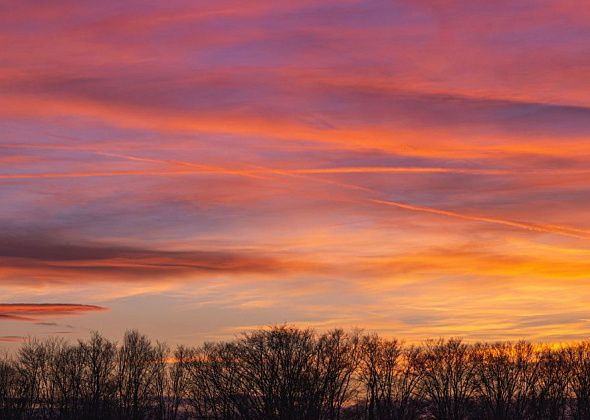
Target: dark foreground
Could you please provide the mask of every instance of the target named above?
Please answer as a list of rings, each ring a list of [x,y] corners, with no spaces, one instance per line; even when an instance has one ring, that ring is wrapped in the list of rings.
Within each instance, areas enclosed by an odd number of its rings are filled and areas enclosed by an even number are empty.
[[[292,419],[562,419],[590,419],[590,342],[559,348],[539,347],[526,342],[467,345],[456,339],[425,342],[422,346],[405,346],[397,340],[387,340],[377,336],[337,330],[323,334],[285,326],[247,333],[231,342],[207,344],[196,348],[177,347],[173,350],[134,331],[128,332],[119,345],[95,333],[89,340],[71,344],[56,340],[25,342],[14,356],[0,359],[0,419]]]

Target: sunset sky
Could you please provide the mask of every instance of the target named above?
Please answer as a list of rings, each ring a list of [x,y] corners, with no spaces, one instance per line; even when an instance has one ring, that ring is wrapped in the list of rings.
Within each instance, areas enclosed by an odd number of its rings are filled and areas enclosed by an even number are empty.
[[[284,322],[321,329],[358,327],[415,342],[431,337],[461,336],[469,340],[527,339],[556,342],[587,338],[590,333],[590,7],[583,1],[528,0],[286,1],[0,1],[0,349],[10,348],[27,336],[62,336],[73,340],[97,329],[116,339],[129,327],[173,344],[232,338],[240,330]]]

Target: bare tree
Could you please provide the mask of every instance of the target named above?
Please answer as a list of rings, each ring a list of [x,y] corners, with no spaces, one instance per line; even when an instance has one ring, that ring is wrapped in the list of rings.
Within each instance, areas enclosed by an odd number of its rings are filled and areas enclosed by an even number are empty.
[[[291,327],[282,326],[266,330],[257,331],[247,334],[235,346],[235,355],[238,361],[237,372],[242,381],[242,398],[246,397],[250,400],[249,405],[255,417],[267,419],[303,419],[310,418],[322,410],[317,407],[313,407],[307,397],[314,378],[314,373],[311,369],[312,359],[314,352],[314,338],[312,330],[301,330]]]
[[[186,391],[188,400],[194,415],[198,418],[211,418],[215,419],[246,418],[249,411],[248,398],[241,397],[244,390],[241,385],[243,381],[238,375],[237,367],[239,362],[235,354],[234,345],[230,343],[222,343],[216,344],[208,343],[197,349],[188,350],[186,355],[187,361],[186,369],[187,381]]]
[[[584,342],[574,346],[564,349],[565,362],[568,366],[569,378],[569,386],[572,394],[573,402],[571,409],[572,417],[577,420],[590,420],[590,342]]]
[[[165,344],[158,341],[152,349],[152,353],[150,371],[151,376],[149,387],[154,399],[154,418],[163,420],[167,418],[169,402],[169,375],[168,377],[169,368],[170,348]]]
[[[188,379],[188,367],[191,360],[191,351],[183,346],[178,346],[173,353],[173,359],[172,363],[169,367],[168,372],[167,405],[165,418],[171,420],[177,420],[180,416],[180,410],[183,403],[187,397]]]
[[[43,342],[34,339],[30,339],[23,344],[18,352],[18,362],[17,366],[19,381],[18,395],[20,395],[22,413],[26,417],[47,419],[55,417],[57,410],[57,384],[52,377],[56,354],[63,350],[64,342],[58,339],[50,339]]]
[[[309,414],[313,415],[314,410],[319,410],[316,414],[318,418],[323,418],[332,420],[340,418],[343,406],[351,400],[356,389],[353,385],[353,377],[358,368],[360,353],[360,339],[358,331],[348,334],[340,329],[336,329],[320,336],[311,355],[311,360],[316,360],[316,366],[311,365],[312,381],[308,390],[307,400],[314,403],[314,407],[309,408]]]
[[[78,417],[82,411],[83,403],[83,382],[84,359],[80,346],[69,346],[64,344],[55,350],[53,355],[49,373],[53,391],[53,396],[55,409],[60,418],[74,419]]]
[[[422,354],[419,362],[423,373],[421,385],[429,403],[430,411],[434,418],[441,420],[461,420],[467,417],[469,405],[475,395],[476,388],[474,354],[471,348],[458,339],[450,339],[446,341],[442,340],[426,342],[425,350]]]
[[[342,407],[351,400],[354,390],[353,376],[357,369],[359,342],[358,333],[348,334],[341,330],[335,330],[317,337],[313,331],[283,326],[245,334],[239,339],[231,343],[208,344],[194,351],[192,359],[188,364],[190,398],[193,409],[198,415],[221,418],[302,419],[338,419],[342,412]]]
[[[415,347],[404,348],[398,340],[385,340],[373,334],[363,337],[361,356],[362,361],[359,371],[359,377],[365,388],[365,407],[367,419],[413,419],[419,416],[417,400],[421,399],[419,394],[420,374],[417,362],[420,358],[421,350]]]
[[[116,379],[116,396],[120,415],[127,419],[141,419],[146,418],[154,398],[152,381],[156,372],[153,363],[157,356],[153,346],[147,337],[135,331],[125,332],[124,340],[117,354]]]
[[[513,348],[514,358],[519,373],[517,390],[514,399],[514,411],[513,418],[518,419],[535,419],[536,406],[538,398],[540,374],[540,365],[537,352],[532,344],[527,342],[522,341],[515,344]]]
[[[17,418],[18,408],[17,400],[19,396],[17,393],[19,387],[18,384],[18,372],[14,362],[4,355],[0,359],[0,418],[6,419]]]
[[[568,377],[569,375],[565,352],[561,349],[555,350],[548,348],[543,348],[538,351],[539,374],[538,389],[534,401],[535,405],[534,418],[553,419],[561,419],[565,418],[568,398]]]
[[[527,371],[529,360],[522,359],[522,352],[511,343],[497,343],[493,344],[480,344],[476,346],[477,359],[477,367],[476,371],[479,395],[483,403],[486,417],[495,420],[505,420],[523,418],[525,413],[518,410],[515,404]]]
[[[0,419],[159,419],[163,420],[198,419],[368,419],[381,420],[430,418],[449,420],[480,418],[499,420],[568,419],[590,419],[590,344],[586,342],[574,346],[555,348],[523,342],[468,345],[456,339],[429,341],[422,346],[406,346],[394,339],[385,339],[374,334],[362,336],[356,331],[335,330],[320,334],[312,330],[280,326],[248,332],[229,342],[209,343],[196,348],[177,347],[173,352],[163,343],[154,343],[136,331],[127,331],[120,346],[97,333],[72,345],[57,339],[26,341],[13,356],[0,358]]]
[[[87,342],[79,340],[78,344],[84,361],[83,382],[83,393],[84,407],[83,411],[85,418],[96,419],[106,418],[114,407],[115,381],[115,359],[117,352],[117,348],[116,344],[106,339],[97,332],[93,332],[90,338]]]

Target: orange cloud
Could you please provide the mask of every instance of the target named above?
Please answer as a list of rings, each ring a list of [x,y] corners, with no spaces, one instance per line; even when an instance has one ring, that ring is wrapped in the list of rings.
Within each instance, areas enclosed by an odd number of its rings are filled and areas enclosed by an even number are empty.
[[[2,264],[0,271],[0,279],[5,283],[33,284],[49,282],[60,283],[78,283],[80,275],[87,281],[112,281],[133,280],[137,282],[147,282],[165,279],[177,281],[187,277],[204,276],[213,276],[227,274],[289,275],[296,273],[322,270],[321,264],[303,259],[295,254],[273,253],[266,251],[264,256],[257,250],[217,251],[172,251],[116,246],[101,244],[73,243],[69,241],[58,241],[41,235],[34,240],[30,237],[18,239],[11,237],[5,237],[0,246],[0,260]]]
[[[22,342],[26,340],[26,337],[14,335],[3,335],[5,336],[0,336],[0,342],[6,342],[13,343]]]
[[[103,2],[89,7],[83,2],[14,2],[9,13],[0,13],[0,129],[0,288],[7,293],[5,301],[19,301],[33,295],[49,301],[86,301],[88,296],[109,302],[118,325],[134,318],[147,329],[162,325],[162,338],[191,335],[197,324],[219,331],[236,326],[291,321],[322,327],[365,326],[412,338],[448,334],[500,338],[526,334],[536,339],[589,334],[588,254],[590,194],[590,101],[588,8],[579,1],[531,2],[525,8],[508,2],[407,1],[379,2],[300,0],[219,1],[196,5],[189,2]],[[0,313],[2,319],[29,320],[49,316],[14,310]],[[145,301],[168,308],[155,314],[145,310]],[[24,334],[22,328],[4,334]]]
[[[109,309],[94,305],[83,305],[79,304],[49,303],[0,303],[0,320],[25,321],[35,321],[49,317],[79,315],[90,312],[105,311]]]

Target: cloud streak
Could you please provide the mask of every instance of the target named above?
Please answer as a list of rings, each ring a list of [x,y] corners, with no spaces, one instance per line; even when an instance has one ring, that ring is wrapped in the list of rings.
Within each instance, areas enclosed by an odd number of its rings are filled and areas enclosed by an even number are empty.
[[[92,312],[99,312],[108,310],[108,308],[94,305],[73,304],[65,303],[0,303],[0,320],[11,321],[37,321],[41,319],[52,318],[66,316],[72,316],[81,315]]]
[[[31,236],[21,238],[4,237],[0,246],[0,256],[4,269],[0,275],[0,279],[8,283],[14,281],[34,283],[49,281],[70,284],[77,281],[76,276],[83,276],[85,281],[116,282],[127,280],[138,282],[169,280],[176,281],[186,278],[255,274],[267,276],[272,275],[290,275],[297,273],[322,270],[321,265],[294,255],[276,254],[262,255],[254,250],[184,251],[171,251],[99,244],[74,243],[66,240],[59,241],[40,234],[35,239]]]
[[[412,211],[428,213],[466,220],[500,225],[509,227],[519,229],[543,233],[549,233],[577,238],[584,239],[590,239],[590,230],[571,227],[532,223],[508,220],[486,216],[472,215],[434,208],[413,205],[394,201],[376,200],[371,200],[375,203]]]

